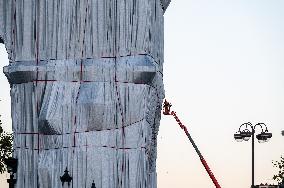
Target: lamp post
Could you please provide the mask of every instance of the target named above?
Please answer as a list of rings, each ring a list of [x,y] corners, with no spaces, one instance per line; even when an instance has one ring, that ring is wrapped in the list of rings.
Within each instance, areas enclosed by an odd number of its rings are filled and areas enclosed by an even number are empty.
[[[284,188],[284,177],[281,183],[280,182],[279,188]]]
[[[67,170],[67,166],[64,172],[63,176],[60,176],[60,179],[62,183],[62,187],[63,187],[65,182],[67,182],[69,188],[70,186],[70,182],[72,181],[72,177],[70,176],[68,172],[70,171]]]
[[[91,186],[91,188],[96,188],[95,184],[94,180]]]
[[[237,142],[245,141],[249,141],[249,140],[252,136],[252,183],[251,188],[254,188],[254,150],[255,132],[257,127],[260,127],[261,129],[261,133],[256,135],[256,139],[257,138],[259,143],[263,143],[269,141],[269,140],[272,136],[272,133],[269,133],[267,127],[264,123],[257,123],[257,124],[253,126],[250,122],[246,123],[245,123],[240,126],[238,132],[234,134],[234,137]]]
[[[7,179],[8,185],[9,183],[9,188],[14,188],[14,186],[16,183],[16,179],[14,179],[14,175],[17,171],[18,160],[14,158],[6,158],[8,159],[4,159],[4,163],[6,164],[8,173],[10,173],[10,179]]]

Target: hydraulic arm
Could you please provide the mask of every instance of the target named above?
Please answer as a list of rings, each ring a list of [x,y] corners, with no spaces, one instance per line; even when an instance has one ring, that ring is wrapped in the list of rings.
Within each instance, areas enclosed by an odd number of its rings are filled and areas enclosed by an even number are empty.
[[[163,114],[166,115],[172,115],[175,119],[179,125],[181,129],[183,129],[188,138],[193,146],[199,157],[201,162],[203,165],[205,169],[210,177],[216,188],[221,188],[221,187],[218,182],[214,175],[200,151],[189,133],[185,125],[184,126],[178,117],[176,113],[177,112],[171,111],[171,104],[165,100],[163,107]]]

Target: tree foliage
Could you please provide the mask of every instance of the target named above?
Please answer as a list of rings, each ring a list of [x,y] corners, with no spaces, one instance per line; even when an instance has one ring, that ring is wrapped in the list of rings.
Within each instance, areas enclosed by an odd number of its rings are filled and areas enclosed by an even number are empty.
[[[12,134],[5,132],[2,127],[2,122],[0,118],[0,172],[1,174],[5,172],[6,170],[6,166],[4,162],[4,158],[5,159],[12,156],[12,143],[13,139]]]
[[[280,160],[278,161],[272,161],[274,168],[275,166],[278,170],[278,173],[277,174],[273,176],[273,179],[277,181],[279,183],[283,181],[284,177],[284,156],[281,156]]]

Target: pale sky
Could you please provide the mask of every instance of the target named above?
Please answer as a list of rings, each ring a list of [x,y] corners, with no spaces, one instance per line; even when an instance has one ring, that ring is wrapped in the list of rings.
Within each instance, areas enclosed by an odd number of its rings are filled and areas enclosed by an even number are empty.
[[[284,155],[284,137],[280,135],[284,127],[284,0],[173,0],[165,15],[165,51],[164,80],[166,92],[166,98],[173,103],[173,107],[189,130],[218,180],[222,188],[249,188],[251,183],[251,142],[234,142],[233,135],[241,124],[249,121],[255,124],[259,122],[265,123],[273,134],[272,138],[268,143],[260,144],[256,142],[255,161],[255,183],[273,183],[272,176],[277,171],[273,167],[271,161],[280,159],[281,154]],[[176,124],[172,117],[163,116],[158,137],[158,157],[157,162],[158,188],[184,188],[188,187],[215,188],[203,167],[196,153],[183,132]],[[9,85],[3,73],[0,73],[0,112],[6,130],[11,130]],[[3,45],[0,45],[0,61],[1,67],[8,64],[7,55]],[[0,181],[0,187],[7,188],[6,175],[2,175]]]

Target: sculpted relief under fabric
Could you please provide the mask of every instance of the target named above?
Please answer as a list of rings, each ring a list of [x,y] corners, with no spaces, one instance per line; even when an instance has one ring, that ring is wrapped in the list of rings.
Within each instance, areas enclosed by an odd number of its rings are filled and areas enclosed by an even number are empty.
[[[62,187],[60,179],[67,167],[72,178],[71,187],[76,188],[91,187],[93,180],[98,188],[156,188],[156,150],[161,106],[164,95],[163,82],[164,30],[163,15],[171,0],[15,0],[0,0],[0,36],[4,40],[10,62],[8,66],[4,67],[4,71],[11,85],[12,113],[14,140],[14,156],[19,160],[16,188],[57,188]]]

